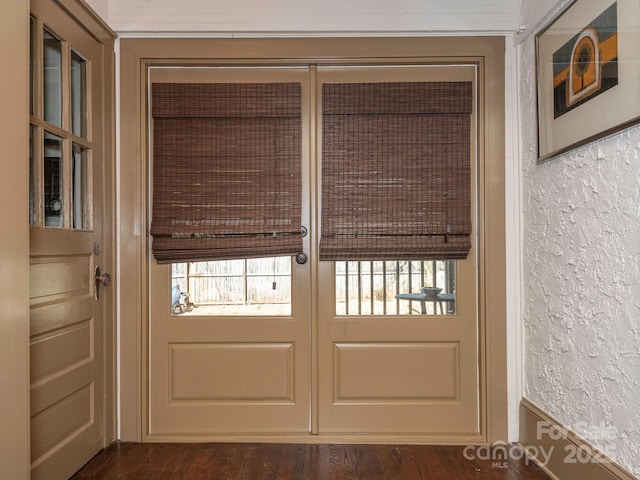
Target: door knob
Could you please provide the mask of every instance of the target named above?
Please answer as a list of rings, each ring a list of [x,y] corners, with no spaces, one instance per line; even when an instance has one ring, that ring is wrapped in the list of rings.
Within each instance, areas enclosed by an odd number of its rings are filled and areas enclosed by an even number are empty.
[[[97,300],[99,299],[100,287],[101,285],[105,287],[111,285],[111,275],[108,273],[101,273],[101,270],[99,266],[95,266],[95,299]]]
[[[307,261],[308,260],[308,256],[304,253],[298,253],[295,257],[296,262],[301,265],[305,264]]]

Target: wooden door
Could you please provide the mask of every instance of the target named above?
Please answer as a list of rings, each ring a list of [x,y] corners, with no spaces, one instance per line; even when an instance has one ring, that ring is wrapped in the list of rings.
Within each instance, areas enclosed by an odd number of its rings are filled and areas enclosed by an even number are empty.
[[[104,309],[109,287],[96,288],[95,274],[97,267],[105,264],[103,228],[103,141],[103,52],[101,44],[56,3],[32,0],[31,38],[32,66],[30,148],[30,283],[31,456],[32,479],[67,479],[104,446]]]
[[[220,265],[206,264],[159,265],[149,253],[149,272],[151,299],[149,321],[149,435],[156,439],[176,435],[251,435],[305,433],[309,431],[310,373],[309,334],[310,312],[309,264],[298,264],[290,258],[245,261],[241,259]],[[149,83],[268,82],[300,82],[303,99],[309,99],[308,69],[304,68],[162,68],[150,68]],[[251,283],[266,280],[276,293],[283,289],[291,294],[276,310],[260,308],[246,296]],[[303,190],[309,188],[309,146],[308,121],[302,121]],[[210,297],[221,291],[226,300],[222,309],[212,305]],[[302,223],[309,221],[309,201],[303,200]],[[181,306],[171,304],[190,291],[190,299]],[[308,101],[303,101],[302,116],[308,119]],[[270,272],[262,276],[258,271],[265,263]],[[304,241],[306,252],[309,246],[308,236]],[[198,287],[206,292],[196,295]],[[197,302],[192,310],[189,302]]]
[[[475,239],[470,254],[466,260],[433,262],[319,262],[317,291],[318,299],[318,431],[323,434],[418,435],[442,441],[479,434],[479,363],[477,285],[477,249]],[[346,68],[318,67],[317,103],[321,102],[322,84],[331,82],[350,83],[384,82],[469,81],[476,85],[476,69],[474,65],[444,66],[433,65],[426,67],[366,67]],[[474,107],[471,132],[471,179],[476,179],[476,107]],[[421,296],[423,286],[439,287],[443,290],[432,301],[408,300]],[[322,119],[319,115],[318,143],[321,147]],[[472,200],[472,217],[476,236],[475,200]],[[476,198],[476,180],[472,180],[472,199]]]

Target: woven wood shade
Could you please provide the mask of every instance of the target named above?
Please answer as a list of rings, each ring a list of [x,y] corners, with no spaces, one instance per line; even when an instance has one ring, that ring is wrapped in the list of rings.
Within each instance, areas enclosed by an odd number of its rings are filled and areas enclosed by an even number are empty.
[[[152,85],[153,145],[153,207],[151,228],[153,254],[160,263],[273,256],[296,254],[302,251],[301,222],[301,91],[299,83],[257,83],[181,84],[160,83]]]
[[[465,259],[471,247],[470,127],[472,107],[472,82],[403,82],[399,83],[324,83],[322,90],[322,228],[320,247],[320,260]]]

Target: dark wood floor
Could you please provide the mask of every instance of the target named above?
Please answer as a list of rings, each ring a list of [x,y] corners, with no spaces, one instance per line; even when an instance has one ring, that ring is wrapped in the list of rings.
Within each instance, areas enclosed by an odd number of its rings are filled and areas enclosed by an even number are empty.
[[[467,458],[493,456],[474,448],[465,452],[464,447],[401,445],[334,445],[258,444],[150,444],[116,443],[100,453],[71,479],[76,480],[96,479],[159,480],[197,480],[201,479],[244,480],[333,479],[365,479],[369,480],[388,479],[518,480],[549,479],[539,468],[514,454],[508,460]],[[514,452],[509,446],[506,451]]]

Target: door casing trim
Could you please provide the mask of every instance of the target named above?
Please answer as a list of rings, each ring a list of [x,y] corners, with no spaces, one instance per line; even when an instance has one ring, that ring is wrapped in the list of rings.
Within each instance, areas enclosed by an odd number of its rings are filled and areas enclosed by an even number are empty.
[[[335,441],[377,443],[489,443],[507,438],[507,354],[505,229],[504,37],[460,37],[376,38],[312,38],[224,39],[202,38],[129,38],[120,40],[120,232],[120,364],[129,366],[120,370],[120,439],[126,441],[244,441],[325,443]],[[478,124],[479,178],[479,260],[478,291],[480,374],[480,435],[460,436],[392,436],[361,435],[325,436],[321,435],[193,437],[151,437],[148,433],[147,407],[148,309],[147,241],[146,124],[145,71],[150,65],[208,65],[249,66],[427,64],[451,64],[476,62],[479,67],[481,117]]]

